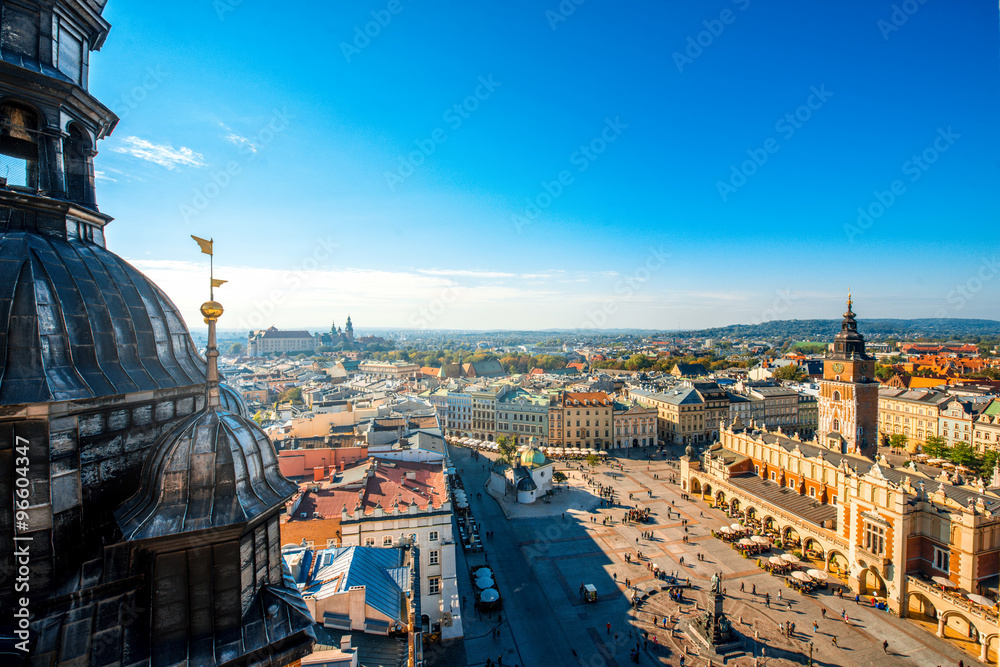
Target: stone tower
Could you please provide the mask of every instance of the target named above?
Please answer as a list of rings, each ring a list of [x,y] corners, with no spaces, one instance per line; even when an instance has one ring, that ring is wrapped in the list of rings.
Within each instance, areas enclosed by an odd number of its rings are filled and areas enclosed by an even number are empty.
[[[878,438],[877,425],[879,384],[875,376],[875,359],[866,353],[864,338],[858,331],[852,301],[849,295],[841,330],[834,339],[833,351],[824,362],[824,376],[820,384],[818,433],[824,446],[845,453],[857,454],[874,459],[877,452]]]
[[[111,26],[101,17],[107,0],[0,0],[0,403],[0,495],[11,510],[0,512],[0,621],[0,638],[7,665],[29,657],[33,664],[283,665],[310,651],[311,621],[294,587],[284,580],[275,520],[290,487],[271,462],[272,446],[262,432],[245,422],[245,405],[231,389],[205,381],[210,368],[197,352],[176,306],[154,283],[105,247],[105,227],[113,219],[99,210],[94,187],[93,159],[97,142],[113,131],[119,119],[87,90],[91,54],[102,46]],[[199,437],[197,449],[184,437],[209,422],[214,438]],[[206,519],[204,509],[224,505],[231,510]],[[142,503],[161,488],[158,503]]]

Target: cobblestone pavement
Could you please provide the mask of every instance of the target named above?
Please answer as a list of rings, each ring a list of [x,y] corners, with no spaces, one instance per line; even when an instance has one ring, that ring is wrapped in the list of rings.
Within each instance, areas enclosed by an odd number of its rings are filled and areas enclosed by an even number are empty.
[[[753,665],[756,658],[773,667],[807,663],[811,645],[815,665],[952,666],[978,664],[977,657],[905,620],[826,592],[810,596],[800,595],[709,534],[712,529],[731,523],[723,514],[698,501],[682,500],[679,486],[670,482],[677,470],[662,459],[651,461],[624,458],[591,469],[584,464],[558,466],[570,475],[574,492],[560,491],[550,503],[537,503],[532,507],[503,507],[483,489],[491,460],[484,455],[475,461],[465,448],[452,447],[452,462],[461,470],[473,512],[484,531],[492,531],[495,537],[484,540],[485,552],[459,556],[459,591],[468,600],[463,619],[467,665],[481,665],[502,656],[504,665],[534,666],[579,665],[593,667],[633,665],[628,653],[639,643],[641,665],[680,665],[707,665],[709,661],[683,631],[673,631],[706,609],[708,583],[713,573],[721,571],[727,595],[724,609],[743,639],[744,651],[730,656],[726,665]],[[684,603],[671,602],[664,592],[651,595],[638,609],[631,608],[624,580],[644,591],[654,580],[649,563],[690,578],[693,587]],[[493,568],[505,607],[500,618],[480,616],[472,607],[474,593],[468,570],[485,564]],[[624,524],[620,521],[627,507],[649,507],[652,520],[646,524]],[[617,505],[603,508],[589,481],[615,488]],[[585,582],[598,588],[599,602],[585,604],[578,591]],[[795,634],[789,638],[779,632],[779,624],[795,623]],[[662,618],[669,613],[678,621],[662,628]],[[682,521],[687,519],[689,544],[685,544]],[[764,593],[772,595],[770,608],[765,604]],[[643,551],[643,561],[636,562],[636,551]],[[642,532],[650,532],[653,539],[643,539]],[[840,619],[845,610],[851,624]]]

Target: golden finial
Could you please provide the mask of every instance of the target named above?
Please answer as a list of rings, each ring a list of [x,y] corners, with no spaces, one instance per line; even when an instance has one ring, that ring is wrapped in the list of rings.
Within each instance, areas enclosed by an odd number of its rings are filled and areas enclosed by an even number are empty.
[[[852,306],[852,298],[851,289],[849,286],[848,298],[847,303],[849,311],[850,310]]]
[[[207,240],[192,235],[192,237],[199,245],[201,252],[210,256],[210,300],[201,305],[200,310],[208,327],[208,339],[206,349],[207,364],[206,379],[206,403],[209,408],[218,408],[221,404],[219,385],[218,361],[219,353],[217,348],[216,325],[217,321],[224,311],[220,303],[214,301],[214,288],[219,287],[227,281],[214,278],[214,243],[213,239]]]

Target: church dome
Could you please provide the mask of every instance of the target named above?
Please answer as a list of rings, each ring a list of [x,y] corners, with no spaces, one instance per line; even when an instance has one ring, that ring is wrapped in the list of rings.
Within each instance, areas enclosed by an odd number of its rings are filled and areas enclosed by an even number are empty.
[[[179,311],[161,289],[132,266],[100,245],[38,233],[5,231],[0,244],[0,405],[74,400],[203,384],[206,365],[197,353]]]
[[[222,408],[227,411],[246,419],[250,419],[251,417],[248,406],[240,393],[232,387],[224,383],[220,383],[219,387],[220,393],[220,400]]]
[[[522,464],[526,467],[531,467],[541,465],[545,463],[546,457],[540,450],[533,448],[529,448],[523,452],[520,459]]]
[[[283,502],[296,492],[298,486],[280,474],[276,452],[264,432],[251,421],[223,409],[207,408],[191,416],[160,438],[146,462],[139,491],[114,514],[127,541],[245,524]]]

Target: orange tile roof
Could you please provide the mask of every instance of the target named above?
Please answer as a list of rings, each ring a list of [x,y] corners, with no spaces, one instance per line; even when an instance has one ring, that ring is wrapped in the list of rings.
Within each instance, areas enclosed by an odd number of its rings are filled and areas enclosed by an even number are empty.
[[[295,513],[297,518],[303,511],[310,519],[315,511],[322,519],[340,515],[345,504],[350,517],[358,506],[359,492],[363,491],[361,507],[365,515],[371,515],[378,506],[387,512],[391,511],[394,501],[398,501],[399,510],[404,511],[412,504],[416,504],[419,510],[428,512],[428,507],[439,508],[447,498],[446,482],[441,464],[377,460],[373,476],[365,478],[362,485],[352,485],[348,488],[332,486],[321,487],[318,491],[306,491]],[[369,468],[375,459],[369,459],[346,469],[344,474],[350,480],[350,473],[360,467]],[[409,472],[414,473],[414,479],[406,478]],[[295,521],[295,517],[291,517],[288,521]]]

